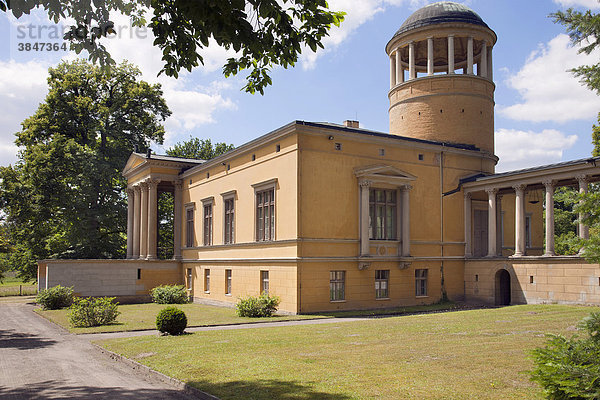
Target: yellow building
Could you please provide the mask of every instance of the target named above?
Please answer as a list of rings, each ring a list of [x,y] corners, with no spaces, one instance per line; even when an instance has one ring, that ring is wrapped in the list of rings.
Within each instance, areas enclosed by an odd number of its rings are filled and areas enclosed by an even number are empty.
[[[108,294],[129,297],[144,296],[157,283],[185,283],[196,302],[233,305],[239,297],[267,292],[281,297],[280,310],[292,313],[354,309],[370,309],[439,302],[442,298],[500,304],[534,302],[600,303],[600,266],[588,264],[579,256],[554,256],[553,212],[544,213],[543,200],[552,205],[555,186],[576,185],[583,191],[600,176],[595,158],[499,174],[493,172],[498,159],[494,154],[494,90],[492,58],[496,35],[474,11],[459,3],[441,2],[424,7],[409,17],[385,47],[390,61],[390,134],[361,129],[357,120],[336,124],[295,121],[207,162],[133,152],[123,172],[129,182],[128,261],[40,261],[40,287],[72,283],[79,294],[90,295]],[[160,190],[174,193],[174,260],[157,260],[157,197]],[[579,234],[585,238],[588,229],[581,225]]]

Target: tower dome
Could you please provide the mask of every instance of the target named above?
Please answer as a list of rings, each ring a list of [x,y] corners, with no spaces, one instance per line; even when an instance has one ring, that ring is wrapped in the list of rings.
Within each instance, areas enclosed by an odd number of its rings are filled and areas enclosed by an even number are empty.
[[[463,4],[445,1],[428,5],[414,12],[401,26],[385,47],[390,60],[390,107],[389,111],[390,133],[423,139],[474,145],[483,150],[494,154],[494,129],[493,125],[494,91],[492,60],[492,50],[497,38],[495,34],[478,14]]]

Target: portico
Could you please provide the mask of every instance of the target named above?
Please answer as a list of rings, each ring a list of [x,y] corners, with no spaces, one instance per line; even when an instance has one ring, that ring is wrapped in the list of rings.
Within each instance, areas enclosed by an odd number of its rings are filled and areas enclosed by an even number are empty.
[[[174,230],[173,235],[173,259],[181,259],[182,242],[181,237],[182,211],[182,181],[178,178],[181,172],[203,162],[202,160],[192,160],[147,154],[133,153],[130,158],[122,174],[130,181],[127,188],[128,206],[127,231],[127,259],[133,259],[154,260],[158,258],[158,197],[160,192],[168,192],[173,193],[174,200],[173,219]]]

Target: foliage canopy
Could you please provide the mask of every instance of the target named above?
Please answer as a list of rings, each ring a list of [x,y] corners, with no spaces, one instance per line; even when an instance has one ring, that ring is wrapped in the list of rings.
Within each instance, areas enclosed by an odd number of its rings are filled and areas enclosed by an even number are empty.
[[[133,27],[148,26],[155,36],[154,45],[161,49],[164,65],[160,72],[176,78],[182,69],[190,71],[204,62],[201,52],[213,42],[227,49],[234,49],[236,56],[229,58],[223,68],[224,76],[235,75],[244,68],[249,70],[245,91],[264,94],[264,88],[272,83],[269,73],[274,66],[293,67],[305,47],[314,52],[323,47],[323,40],[327,35],[332,25],[338,26],[343,21],[344,13],[329,11],[326,0],[239,0],[207,1],[185,0],[104,0],[100,1],[60,0],[0,0],[0,10],[12,13],[17,19],[37,7],[43,8],[55,23],[66,20],[72,24],[65,37],[77,53],[87,50],[90,60],[105,65],[115,64],[101,39],[117,33],[110,14],[117,12],[130,17]],[[148,13],[152,18],[146,20]]]

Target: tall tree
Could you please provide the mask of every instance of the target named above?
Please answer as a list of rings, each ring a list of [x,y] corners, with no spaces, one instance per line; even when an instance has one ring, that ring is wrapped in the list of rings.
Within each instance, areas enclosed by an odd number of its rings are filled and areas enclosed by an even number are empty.
[[[67,24],[73,22],[65,38],[71,41],[71,48],[78,53],[87,49],[91,60],[98,61],[103,65],[114,63],[100,39],[115,33],[111,12],[119,12],[130,17],[135,27],[149,26],[155,37],[154,44],[162,50],[164,66],[161,71],[170,76],[177,77],[181,69],[191,70],[203,62],[201,51],[209,45],[211,39],[224,48],[236,50],[237,56],[229,59],[222,69],[226,76],[233,75],[244,69],[250,70],[245,90],[251,93],[257,91],[262,94],[266,86],[271,84],[270,69],[274,66],[294,66],[304,45],[314,52],[323,45],[323,38],[327,36],[332,24],[338,26],[343,19],[344,12],[329,12],[326,0],[229,0],[209,1],[187,0],[110,0],[95,1],[65,0],[56,1],[45,0],[0,0],[0,10],[11,12],[17,18],[30,13],[34,7],[42,7],[55,22],[68,19]],[[145,16],[148,11],[153,15],[148,23]]]
[[[6,215],[6,229],[14,248],[5,262],[29,279],[35,275],[36,260],[47,258],[113,258],[124,256],[126,221],[125,179],[121,175],[121,171],[134,146],[144,149],[153,141],[161,143],[165,132],[161,122],[170,115],[159,85],[152,85],[139,80],[140,70],[126,63],[105,70],[81,60],[72,62],[64,62],[49,70],[49,93],[35,114],[22,123],[22,130],[16,134],[16,144],[20,147],[19,158],[16,165],[0,168],[0,207]]]
[[[550,15],[554,22],[564,25],[570,37],[572,44],[580,46],[579,53],[591,54],[600,44],[600,14],[587,10],[583,12],[570,8],[565,11],[558,11]],[[583,222],[590,227],[590,239],[581,241],[584,247],[584,255],[590,262],[600,262],[600,188],[593,184],[588,194],[578,196],[579,203],[574,206],[574,212],[583,213],[584,217]],[[575,76],[579,77],[583,84],[600,95],[600,59],[599,62],[592,65],[584,65],[571,69]],[[592,131],[592,138],[594,145],[593,155],[600,155],[600,126],[594,125]],[[600,123],[600,112],[597,117]]]
[[[213,145],[210,139],[203,139],[195,138],[190,136],[189,140],[178,143],[166,151],[167,155],[174,157],[208,160],[214,158],[235,148],[233,145],[219,142]],[[159,225],[159,248],[161,251],[161,256],[165,258],[171,258],[173,246],[173,195],[165,192],[160,194],[158,205]]]

